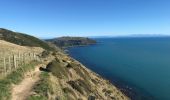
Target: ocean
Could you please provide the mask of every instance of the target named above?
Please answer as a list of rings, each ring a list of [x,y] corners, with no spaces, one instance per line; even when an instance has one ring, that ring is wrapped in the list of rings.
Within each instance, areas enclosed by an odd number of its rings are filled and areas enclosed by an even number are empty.
[[[133,100],[170,100],[170,37],[127,37],[121,38],[96,38],[97,44],[93,45],[86,46],[80,47],[76,47],[68,48],[69,54],[71,56],[80,62],[93,71],[97,73],[114,84]]]

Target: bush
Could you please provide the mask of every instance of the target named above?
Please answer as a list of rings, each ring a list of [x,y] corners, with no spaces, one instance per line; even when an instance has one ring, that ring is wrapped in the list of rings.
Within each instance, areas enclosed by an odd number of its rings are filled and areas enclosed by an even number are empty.
[[[75,95],[74,90],[73,92],[70,88],[66,87],[64,88],[63,89],[64,94],[65,92],[65,97],[69,100],[75,100],[76,98],[76,93]],[[74,98],[73,99],[73,97],[74,97]]]
[[[49,56],[50,52],[46,50],[42,52],[41,57],[43,58],[47,58],[45,57]]]
[[[76,90],[82,94],[86,95],[84,93],[85,91],[86,94],[90,94],[92,92],[91,89],[90,85],[85,81],[84,81],[80,79],[79,79],[75,81],[70,81],[66,82],[70,85],[71,85],[72,88]]]
[[[37,96],[33,95],[27,98],[29,99],[26,100],[47,100],[49,99],[42,97],[44,96]]]
[[[9,100],[11,97],[11,93],[10,92],[11,88],[10,85],[11,85],[9,81],[10,80],[5,79],[4,80],[0,80],[0,100]]]
[[[64,78],[62,77],[68,78],[68,69],[65,69],[67,68],[63,66],[59,61],[55,60],[54,60],[48,64],[46,68],[48,70],[46,71],[52,72],[53,75],[59,78]]]
[[[71,85],[72,88],[76,90],[82,94],[84,94],[83,90],[82,90],[81,86],[80,86],[74,81],[70,81],[66,82],[70,85]]]

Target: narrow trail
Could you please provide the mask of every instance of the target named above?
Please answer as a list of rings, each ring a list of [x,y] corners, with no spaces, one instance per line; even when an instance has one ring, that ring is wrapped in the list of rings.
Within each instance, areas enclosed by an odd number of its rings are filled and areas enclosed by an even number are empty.
[[[38,65],[34,68],[36,69],[32,71],[27,73],[25,76],[25,77],[22,81],[22,82],[17,85],[13,85],[12,92],[12,100],[24,100],[29,96],[31,91],[33,87],[36,83],[37,82],[41,79],[40,78],[39,76],[41,72],[40,73],[39,67],[43,66],[45,64],[42,64]]]

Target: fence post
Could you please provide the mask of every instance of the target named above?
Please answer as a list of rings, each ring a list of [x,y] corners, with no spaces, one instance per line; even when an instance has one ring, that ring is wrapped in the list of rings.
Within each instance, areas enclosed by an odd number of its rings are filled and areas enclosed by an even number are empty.
[[[4,75],[6,75],[6,60],[4,56],[3,60],[4,66]]]
[[[21,56],[19,51],[18,56],[18,65],[20,68],[21,64]]]
[[[18,66],[18,56],[16,54],[15,57],[16,67],[15,68],[19,67]]]
[[[26,53],[24,53],[23,56],[23,64],[25,64],[26,58],[25,59]]]
[[[9,55],[8,62],[9,72],[11,72],[11,57]]]
[[[23,65],[24,64],[24,60],[23,53],[21,55],[21,65]]]
[[[14,67],[16,70],[16,56],[14,54],[13,57]]]
[[[0,52],[1,57],[0,55],[1,58],[0,59],[1,64],[0,62],[0,75],[1,73],[4,77],[5,76],[9,73],[16,69],[18,67],[30,62],[30,61],[35,60],[40,61],[40,59],[38,55],[36,54],[38,53],[32,52],[33,53],[29,52],[23,52],[25,53],[18,52],[18,54],[13,54],[11,53],[5,56],[5,54],[1,54]]]
[[[33,60],[35,60],[36,56],[35,58],[35,53],[33,53]]]

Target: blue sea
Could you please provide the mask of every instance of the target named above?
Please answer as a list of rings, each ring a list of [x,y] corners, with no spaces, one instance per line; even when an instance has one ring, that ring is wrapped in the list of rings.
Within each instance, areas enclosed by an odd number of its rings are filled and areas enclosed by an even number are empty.
[[[115,85],[121,89],[121,91],[128,95],[128,96],[134,100],[170,100],[170,37],[136,37],[130,38],[132,37],[129,37],[125,38],[96,38],[97,44],[88,46],[68,48],[69,52],[70,55],[85,65],[90,69],[107,79]]]

